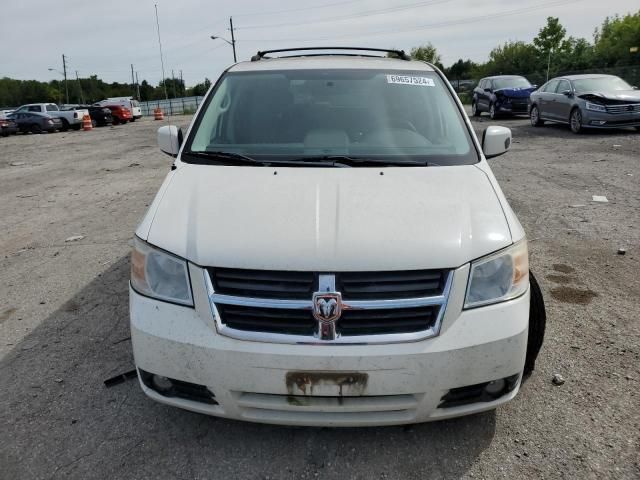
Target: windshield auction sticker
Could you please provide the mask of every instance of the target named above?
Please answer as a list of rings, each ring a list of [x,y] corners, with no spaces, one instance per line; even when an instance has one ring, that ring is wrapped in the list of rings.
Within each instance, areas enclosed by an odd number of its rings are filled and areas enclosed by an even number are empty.
[[[424,77],[409,76],[397,75],[386,75],[387,83],[394,84],[414,85],[419,86],[425,86],[434,87],[435,83],[432,78]]]

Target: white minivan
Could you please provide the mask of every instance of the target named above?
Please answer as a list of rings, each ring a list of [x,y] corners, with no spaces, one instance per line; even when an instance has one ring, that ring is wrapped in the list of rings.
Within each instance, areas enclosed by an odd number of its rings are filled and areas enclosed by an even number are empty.
[[[102,106],[112,105],[116,105],[127,108],[131,111],[132,115],[132,122],[138,119],[142,118],[142,112],[140,104],[137,100],[132,97],[112,97],[101,101],[96,104]]]
[[[131,260],[130,317],[134,358],[142,390],[154,400],[193,411],[234,419],[290,425],[354,426],[414,423],[454,417],[492,409],[514,398],[524,377],[531,372],[543,339],[546,313],[539,287],[529,272],[526,234],[507,202],[486,160],[507,152],[512,138],[508,128],[488,126],[479,142],[460,101],[442,73],[431,64],[412,60],[399,50],[390,58],[354,49],[295,55],[289,50],[260,52],[251,60],[228,67],[208,93],[186,134],[172,125],[158,130],[159,148],[176,160],[136,232]]]

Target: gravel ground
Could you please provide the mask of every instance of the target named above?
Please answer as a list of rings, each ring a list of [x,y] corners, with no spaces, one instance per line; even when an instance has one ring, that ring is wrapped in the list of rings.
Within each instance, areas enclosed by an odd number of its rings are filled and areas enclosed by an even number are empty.
[[[128,125],[85,132],[0,137],[0,473],[0,479],[189,478],[259,479],[302,478],[448,478],[582,478],[640,478],[640,327],[638,323],[640,239],[640,132],[622,131],[573,135],[562,125],[533,129],[525,119],[507,119],[496,122],[513,128],[514,144],[511,153],[489,161],[529,237],[532,267],[544,289],[548,315],[546,341],[534,373],[514,401],[496,411],[448,421],[403,427],[348,429],[293,428],[243,423],[206,417],[153,403],[145,397],[134,380],[106,389],[103,380],[132,368],[127,309],[128,243],[137,224],[169,168],[171,159],[156,150],[155,131],[160,122],[145,120]],[[552,385],[553,374],[561,374],[567,382],[560,386]],[[473,119],[478,132],[490,123],[488,119]],[[592,195],[605,195],[609,203],[593,203]],[[175,117],[177,123],[186,127],[188,117]]]

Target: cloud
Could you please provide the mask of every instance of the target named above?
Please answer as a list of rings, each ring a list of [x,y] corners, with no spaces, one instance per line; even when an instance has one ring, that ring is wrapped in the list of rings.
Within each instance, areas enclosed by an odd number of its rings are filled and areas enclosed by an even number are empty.
[[[247,59],[259,49],[332,44],[380,47],[410,48],[430,41],[437,47],[446,66],[461,58],[484,61],[493,47],[508,40],[532,40],[548,16],[559,16],[569,35],[591,39],[593,31],[607,15],[622,14],[638,9],[637,0],[581,1],[559,0],[551,6],[536,10],[536,6],[550,3],[554,0],[392,0],[324,0],[320,3],[312,0],[238,0],[223,3],[200,0],[171,1],[167,0],[112,0],[108,2],[88,2],[84,0],[64,0],[58,3],[47,0],[3,0],[0,21],[0,41],[14,48],[4,48],[0,55],[1,75],[14,78],[48,80],[54,75],[47,68],[61,69],[61,54],[66,53],[69,61],[69,75],[73,77],[76,69],[82,77],[95,74],[107,81],[130,82],[132,63],[140,78],[155,84],[162,78],[153,3],[158,3],[166,75],[182,70],[187,85],[192,85],[206,78],[215,79],[233,60],[231,47],[223,41],[208,38],[213,34],[229,37],[228,18],[233,14],[239,59]],[[490,14],[532,7],[530,11],[495,18]]]

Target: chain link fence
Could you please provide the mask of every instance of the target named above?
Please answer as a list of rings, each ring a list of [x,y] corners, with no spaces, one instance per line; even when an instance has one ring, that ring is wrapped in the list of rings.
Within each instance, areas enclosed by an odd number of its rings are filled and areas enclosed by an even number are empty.
[[[202,96],[192,96],[190,97],[184,97],[165,100],[156,100],[145,102],[140,102],[141,111],[143,116],[154,116],[154,109],[159,108],[167,115],[194,114],[204,97]]]

